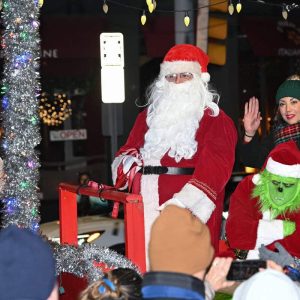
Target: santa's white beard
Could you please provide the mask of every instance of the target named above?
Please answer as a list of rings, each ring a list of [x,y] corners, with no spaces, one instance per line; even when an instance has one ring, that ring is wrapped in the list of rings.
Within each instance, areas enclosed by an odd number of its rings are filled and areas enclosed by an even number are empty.
[[[199,126],[199,122],[203,116],[205,105],[203,89],[199,87],[199,78],[179,84],[169,83],[164,78],[157,82],[152,91],[152,102],[148,108],[147,123],[149,128],[145,136],[145,142],[144,147],[140,150],[144,159],[155,158],[160,159],[168,150],[168,155],[174,158],[178,163],[182,158],[191,159],[197,150],[197,142],[195,139],[196,132]]]

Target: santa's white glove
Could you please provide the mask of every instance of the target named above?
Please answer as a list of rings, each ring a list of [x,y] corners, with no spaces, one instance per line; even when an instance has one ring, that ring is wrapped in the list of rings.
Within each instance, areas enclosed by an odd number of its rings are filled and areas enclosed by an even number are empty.
[[[130,170],[134,163],[137,165],[137,171],[141,169],[142,165],[142,161],[139,158],[131,156],[132,155],[125,155],[122,162],[123,162],[123,170],[124,174],[128,173],[129,169]]]
[[[168,205],[172,204],[189,210],[204,223],[206,223],[210,217],[216,206],[207,196],[204,192],[200,190],[196,187],[190,184],[186,184],[180,192],[175,194],[173,198],[167,201],[158,208],[161,210]]]
[[[135,173],[139,171],[141,169],[142,163],[142,162],[138,157],[130,155],[122,155],[114,159],[112,166],[112,174],[113,184],[115,185],[117,184],[119,189],[123,189],[127,188],[127,179],[130,171],[134,166],[135,164]]]
[[[175,198],[173,198],[167,201],[163,204],[160,206],[159,206],[158,210],[161,211],[167,206],[170,205],[175,205],[182,208],[186,208],[187,207],[182,204],[184,203],[181,203],[181,201]]]

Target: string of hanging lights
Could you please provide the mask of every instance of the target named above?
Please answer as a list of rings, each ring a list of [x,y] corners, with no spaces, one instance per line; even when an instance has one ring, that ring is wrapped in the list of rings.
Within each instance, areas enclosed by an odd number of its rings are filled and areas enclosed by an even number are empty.
[[[151,14],[155,11],[162,13],[183,13],[183,21],[186,27],[190,26],[190,21],[189,12],[196,11],[202,8],[210,7],[221,4],[228,3],[228,14],[233,15],[235,11],[238,13],[240,13],[242,9],[242,4],[241,0],[236,0],[236,5],[234,6],[233,0],[221,0],[217,2],[210,1],[210,4],[206,5],[200,6],[198,8],[187,11],[188,10],[165,10],[157,9],[157,0],[146,0],[146,4],[148,8],[148,12]],[[145,25],[147,21],[147,16],[146,9],[130,5],[114,0],[103,0],[103,4],[102,9],[106,15],[108,11],[108,4],[117,5],[128,9],[132,9],[136,10],[141,11],[140,21],[142,25]],[[300,4],[293,3],[291,4],[280,4],[269,2],[262,0],[246,0],[249,2],[254,2],[260,4],[282,8],[282,17],[286,20],[288,17],[288,15],[292,10],[300,8]]]
[[[298,8],[300,8],[300,5],[295,3],[294,3],[287,5],[288,4],[283,4],[282,7],[282,16],[286,21],[288,18],[288,13],[292,10]]]

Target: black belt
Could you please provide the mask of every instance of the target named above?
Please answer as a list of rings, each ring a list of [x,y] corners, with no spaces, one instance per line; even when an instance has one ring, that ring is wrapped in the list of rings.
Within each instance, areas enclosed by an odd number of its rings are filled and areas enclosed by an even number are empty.
[[[174,167],[156,166],[144,166],[146,167],[142,167],[138,172],[143,174],[146,175],[152,175],[150,174],[160,175],[164,174],[169,175],[192,175],[194,172],[194,168],[180,168]]]

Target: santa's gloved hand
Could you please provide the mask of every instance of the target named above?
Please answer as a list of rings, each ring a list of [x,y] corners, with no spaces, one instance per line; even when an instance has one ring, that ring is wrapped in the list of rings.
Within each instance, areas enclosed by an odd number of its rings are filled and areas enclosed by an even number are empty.
[[[296,226],[295,222],[291,221],[284,220],[283,223],[283,233],[284,237],[291,235],[295,232],[296,228]]]
[[[177,198],[173,198],[167,201],[158,208],[161,212],[166,206],[171,204],[174,205],[179,206],[179,207],[188,209],[192,214],[198,218],[204,223],[206,223],[215,207],[214,202],[208,203],[207,207],[204,208],[203,205],[201,208],[201,203],[198,203],[201,201],[196,201],[191,199],[190,201],[185,202]]]
[[[271,260],[283,267],[289,265],[294,265],[295,262],[293,258],[283,246],[278,242],[277,243],[276,241],[275,246],[278,251],[279,252],[276,252],[269,250],[263,245],[258,249],[259,253],[259,258],[263,260]]]
[[[207,221],[207,219],[203,219],[203,217],[200,211],[200,208],[198,211],[197,207],[191,207],[190,205],[186,205],[186,203],[184,203],[178,199],[177,198],[173,198],[167,201],[159,207],[159,209],[160,211],[164,209],[167,205],[171,205],[169,204],[175,205],[182,208],[188,209],[192,214],[198,218],[203,222],[206,223]]]
[[[123,155],[122,157],[115,159],[115,162],[113,163],[112,172],[113,182],[116,189],[123,190],[129,188],[130,190],[131,186],[132,180],[135,174],[140,170],[142,166],[142,162],[137,156],[127,155]]]
[[[206,194],[195,186],[191,184],[187,183],[181,190],[180,192],[174,194],[173,198],[169,200],[163,205],[159,209],[164,208],[167,204],[172,204],[176,205],[180,207],[186,208],[191,211],[193,215],[200,219],[205,224],[209,219],[216,206],[212,200],[210,200]]]
[[[164,203],[160,206],[159,206],[158,210],[161,211],[167,206],[170,205],[175,205],[182,208],[186,208],[186,206],[179,200],[175,198],[173,198],[169,200]]]
[[[126,155],[123,160],[123,171],[126,175],[130,169],[135,165],[137,166],[138,170],[140,169],[142,165],[142,161],[138,158],[130,155]]]

